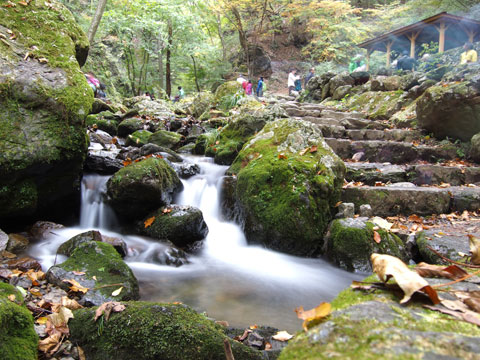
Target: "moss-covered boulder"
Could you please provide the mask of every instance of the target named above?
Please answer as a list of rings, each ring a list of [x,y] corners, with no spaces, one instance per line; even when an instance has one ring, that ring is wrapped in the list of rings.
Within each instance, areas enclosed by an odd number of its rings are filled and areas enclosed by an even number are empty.
[[[108,111],[104,111],[97,114],[89,114],[85,120],[85,125],[93,127],[99,129],[108,133],[112,136],[118,135],[117,134],[118,123],[115,116],[112,112]]]
[[[68,198],[78,189],[77,183],[86,154],[87,146],[84,121],[92,106],[93,95],[79,66],[84,63],[88,52],[88,40],[74,20],[72,15],[63,5],[56,1],[48,2],[36,0],[25,6],[18,4],[0,7],[0,36],[3,40],[0,49],[0,218],[9,218],[28,215],[38,211],[55,208],[52,204]]]
[[[148,226],[145,225],[145,221],[140,222],[138,226],[139,232],[155,239],[165,240],[169,240],[177,246],[182,247],[189,245],[196,241],[203,240],[208,233],[208,227],[204,220],[202,212],[197,208],[191,206],[175,205],[162,208],[155,212],[150,214],[145,220],[154,217],[153,222]]]
[[[193,117],[198,118],[204,113],[209,110],[214,101],[214,97],[212,93],[208,92],[202,92],[197,94],[187,108],[187,113],[193,116]]]
[[[118,253],[123,257],[127,256],[128,250],[127,245],[122,239],[104,236],[98,231],[94,230],[89,230],[91,231],[84,232],[77,235],[68,240],[59,246],[57,250],[57,254],[71,256],[75,249],[84,243],[92,241],[106,242],[113,246]]]
[[[46,274],[47,280],[68,292],[72,284],[63,280],[74,280],[89,290],[85,293],[77,291],[77,293],[80,297],[80,303],[87,306],[100,305],[107,301],[120,301],[135,300],[139,299],[139,290],[138,283],[133,273],[112,245],[101,242],[91,241],[79,245],[65,262],[51,267]],[[114,297],[112,293],[122,287],[122,291]]]
[[[119,126],[118,124],[117,135],[120,137],[125,137],[133,133],[138,130],[142,130],[144,126],[144,123],[142,119],[137,117],[131,117],[133,118],[126,119],[120,122]]]
[[[356,218],[346,218],[335,220],[331,223],[326,238],[326,249],[325,253],[329,261],[342,268],[349,271],[368,272],[372,271],[370,260],[370,254],[375,253],[386,254],[398,257],[408,262],[408,257],[403,243],[399,237],[394,234],[381,229],[376,230],[381,239],[378,244],[374,239],[374,229],[375,225],[366,219]]]
[[[124,311],[117,313],[112,313],[108,321],[102,318],[94,322],[95,308],[78,310],[74,312],[74,318],[70,320],[69,325],[72,341],[80,345],[89,359],[106,359],[129,360],[133,358],[140,360],[168,359],[173,360],[225,360],[224,340],[228,339],[220,326],[183,304],[150,303],[142,302],[126,302]],[[230,340],[235,360],[256,360],[262,359],[261,353],[251,349],[238,342]]]
[[[174,132],[162,130],[159,130],[151,135],[150,139],[149,137],[149,142],[157,145],[171,149],[173,149],[177,148],[182,140],[183,136],[181,134]]]
[[[388,119],[403,107],[406,106],[409,100],[404,97],[404,93],[401,89],[396,91],[369,91],[346,98],[347,99],[345,104],[349,109],[359,111],[365,112],[368,118],[375,120]]]
[[[219,107],[223,109],[227,110],[235,106],[238,100],[245,96],[245,93],[242,87],[238,82],[234,81],[230,81],[223,84],[218,87],[215,93],[214,99],[214,103]]]
[[[183,188],[181,181],[175,171],[162,159],[153,157],[132,164],[120,170],[110,178],[107,184],[107,193],[109,197],[109,202],[118,215],[131,219],[141,219],[151,211],[157,209],[162,206],[170,204],[174,195]]]
[[[0,358],[11,360],[37,360],[38,337],[34,329],[34,324],[32,315],[25,306],[19,304],[23,304],[23,298],[19,291],[11,285],[0,282],[0,325],[2,330],[0,332]]]
[[[480,91],[468,81],[454,82],[444,85],[433,86],[427,89],[423,95],[417,101],[416,112],[419,126],[434,134],[437,138],[443,138],[447,137],[457,139],[464,141],[469,141],[471,137],[480,131],[480,103],[479,101]]]
[[[349,289],[340,293],[332,303],[332,313],[319,324],[308,329],[308,331],[299,333],[295,338],[291,340],[279,356],[279,360],[312,360],[333,358],[338,359],[394,359],[398,360],[423,359],[477,359],[480,339],[480,330],[478,326],[423,307],[429,298],[417,295],[405,305],[398,304],[404,294],[381,290],[365,292]],[[478,288],[470,283],[466,286],[458,286],[459,290]],[[377,275],[373,275],[363,281],[369,282],[378,281]],[[430,284],[435,283],[436,279],[428,279]],[[444,282],[451,281],[447,278]]]
[[[318,127],[308,122],[289,119],[284,119],[267,123],[263,129],[245,145],[227,172],[238,175],[235,195],[238,206],[241,211],[246,235],[249,242],[260,243],[268,247],[292,254],[311,255],[319,251],[323,244],[323,235],[333,215],[333,207],[339,199],[345,172],[344,164],[325,142]]]
[[[151,138],[152,134],[150,131],[146,130],[138,130],[127,136],[126,141],[126,145],[129,146],[141,147],[149,143]]]

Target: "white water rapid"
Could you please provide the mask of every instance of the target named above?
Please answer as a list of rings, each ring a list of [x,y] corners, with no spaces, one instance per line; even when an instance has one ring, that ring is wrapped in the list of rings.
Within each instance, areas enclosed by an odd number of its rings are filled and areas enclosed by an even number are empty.
[[[297,319],[294,309],[299,306],[309,309],[324,301],[330,301],[359,276],[337,269],[321,259],[308,259],[290,256],[255,246],[249,246],[240,227],[233,223],[221,220],[219,201],[219,190],[226,167],[213,164],[211,159],[200,157],[187,157],[186,161],[196,162],[200,167],[201,173],[187,180],[183,180],[184,190],[177,199],[176,203],[195,206],[201,209],[210,231],[200,254],[189,257],[190,263],[179,267],[160,265],[158,259],[167,246],[144,237],[118,234],[113,231],[118,228],[113,213],[102,201],[108,176],[86,175],[82,183],[82,207],[79,227],[58,230],[48,239],[33,246],[29,253],[40,260],[45,270],[54,263],[56,250],[60,244],[78,233],[97,228],[105,235],[124,238],[129,248],[129,255],[125,259],[139,280],[142,300],[165,302],[180,301],[219,320],[225,320],[234,326],[242,327],[254,324],[274,326],[282,330],[294,331],[301,328],[301,320]],[[57,257],[57,263],[63,261],[65,257]]]

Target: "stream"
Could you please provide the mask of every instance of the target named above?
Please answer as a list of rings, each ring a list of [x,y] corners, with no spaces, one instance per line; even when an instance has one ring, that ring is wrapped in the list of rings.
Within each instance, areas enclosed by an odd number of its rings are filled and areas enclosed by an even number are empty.
[[[129,255],[124,259],[135,273],[140,285],[141,300],[163,302],[182,302],[218,320],[227,320],[231,326],[246,327],[254,324],[267,325],[293,332],[300,329],[302,321],[297,318],[294,309],[299,306],[309,309],[324,301],[330,301],[353,280],[360,279],[360,275],[354,274],[338,269],[321,259],[302,258],[287,255],[260,247],[248,245],[240,227],[234,223],[221,220],[219,193],[226,167],[214,164],[210,158],[188,156],[184,160],[197,163],[201,169],[201,173],[183,181],[184,189],[174,203],[199,207],[210,230],[200,253],[189,257],[190,263],[179,267],[161,265],[158,258],[168,246],[146,237],[120,234],[114,231],[120,227],[113,212],[103,201],[108,176],[85,175],[82,181],[82,200],[79,227],[57,230],[47,239],[32,246],[28,253],[40,261],[45,271],[56,262],[63,262],[66,257],[54,255],[60,244],[79,233],[93,229],[100,230],[102,234],[123,239],[129,247]]]

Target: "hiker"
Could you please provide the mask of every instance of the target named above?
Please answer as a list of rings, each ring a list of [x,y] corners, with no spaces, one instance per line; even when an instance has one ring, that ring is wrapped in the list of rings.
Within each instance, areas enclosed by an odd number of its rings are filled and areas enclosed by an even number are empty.
[[[300,77],[296,80],[295,79],[294,85],[295,83],[295,91],[297,92],[301,92],[302,90],[301,82]]]
[[[473,48],[473,44],[469,42],[466,42],[463,47],[464,51],[461,55],[460,62],[460,64],[464,64],[473,63],[477,62],[477,53]]]
[[[241,73],[238,78],[236,80],[239,84],[243,86],[243,83],[247,82],[247,81],[243,76]]]
[[[256,92],[256,96],[258,97],[262,97],[263,95],[263,89],[264,81],[263,77],[260,77],[257,84]]]
[[[184,98],[185,96],[184,90],[183,90],[181,86],[178,86],[178,94],[175,96],[174,101],[175,102],[176,102]]]
[[[246,95],[252,95],[252,91],[253,85],[250,79],[247,84],[245,89]]]
[[[363,57],[361,54],[357,54],[356,56],[352,58],[350,63],[349,64],[349,73],[366,70],[366,65],[364,61],[363,62]]]
[[[288,82],[289,96],[293,96],[292,92],[295,91],[295,81],[300,79],[299,76],[296,75],[296,69],[292,69],[289,74],[288,77]]]
[[[417,64],[417,61],[413,58],[409,56],[408,51],[404,50],[406,51],[403,51],[402,56],[398,58],[396,68],[399,70],[414,70]]]
[[[313,68],[310,68],[309,72],[305,78],[305,89],[307,85],[309,81],[309,80],[315,76],[315,68],[311,67]]]
[[[153,101],[154,99],[155,101],[155,98],[153,94],[147,91],[144,96],[149,97],[147,98],[151,98],[149,99]]]
[[[92,72],[87,72],[89,73],[84,74],[86,78],[87,82],[92,89],[96,98],[97,95],[97,90],[99,89],[100,85],[100,81],[96,78]]]
[[[97,92],[96,97],[100,98],[101,99],[106,99],[107,95],[106,94],[106,85],[102,83],[100,83],[99,86],[99,88],[97,88]]]

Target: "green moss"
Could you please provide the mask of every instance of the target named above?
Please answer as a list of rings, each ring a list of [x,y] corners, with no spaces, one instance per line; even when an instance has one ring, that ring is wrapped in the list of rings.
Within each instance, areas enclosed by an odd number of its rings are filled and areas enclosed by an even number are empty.
[[[181,134],[173,132],[162,130],[160,130],[151,135],[149,139],[149,143],[150,142],[157,145],[169,148],[175,148],[180,142],[183,136]]]
[[[0,333],[0,358],[11,360],[32,360],[37,359],[37,351],[38,337],[33,326],[33,318],[30,312],[23,306],[16,305],[23,301],[21,294],[11,285],[0,282],[0,326],[2,330]],[[7,297],[12,294],[16,296],[15,302],[8,300]]]
[[[33,179],[25,179],[23,181],[8,185],[0,186],[0,217],[4,216],[7,217],[14,216],[18,214],[31,214],[37,209],[38,194],[36,185]]]
[[[133,134],[128,135],[126,143],[127,146],[135,146],[140,147],[150,142],[151,136],[152,138],[152,134],[150,131],[144,130],[138,130],[132,133]]]
[[[138,298],[138,285],[132,271],[122,259],[119,254],[112,245],[103,242],[91,241],[79,245],[67,260],[58,266],[67,271],[77,271],[86,272],[85,277],[90,279],[96,277],[96,281],[99,286],[97,290],[106,297],[110,297],[119,300],[130,300]],[[123,291],[116,297],[112,297],[112,291],[119,287],[118,283],[126,287],[129,291]],[[112,287],[104,286],[106,285],[112,285]]]
[[[158,303],[128,302],[125,310],[121,313],[113,313],[108,322],[102,319],[94,323],[93,318],[95,308],[75,311],[75,318],[70,321],[71,340],[77,343],[85,350],[88,357],[94,359],[132,359],[133,355],[137,360],[156,359],[181,360],[225,360],[223,341],[226,337],[220,327],[185,305],[178,305]],[[235,359],[261,359],[260,353],[248,348],[237,342],[231,341],[233,352]]]

